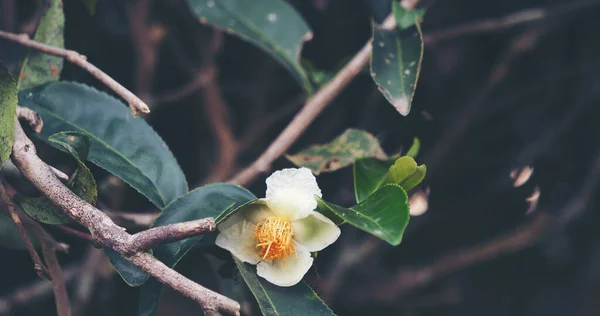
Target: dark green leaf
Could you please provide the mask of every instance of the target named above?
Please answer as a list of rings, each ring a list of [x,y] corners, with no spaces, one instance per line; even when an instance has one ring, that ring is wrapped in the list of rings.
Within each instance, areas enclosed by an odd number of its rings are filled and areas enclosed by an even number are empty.
[[[350,208],[343,207],[329,203],[319,198],[318,201],[320,207],[327,208],[350,224],[364,231],[380,238],[395,246],[400,244],[405,229],[408,224],[410,215],[409,214],[408,198],[406,193],[399,185],[389,184],[383,186],[362,202]]]
[[[369,157],[375,157],[381,159],[387,158],[378,141],[373,135],[364,131],[355,129],[347,129],[344,133],[334,139],[331,143],[322,145],[316,145],[302,151],[294,155],[286,155],[286,158],[299,167],[306,167],[312,170],[316,174],[323,172],[331,172],[352,164],[357,159]]]
[[[177,162],[164,142],[142,118],[132,116],[130,111],[123,103],[112,97],[85,85],[67,82],[58,82],[22,91],[19,95],[20,105],[26,106],[38,112],[44,120],[44,127],[40,135],[44,139],[52,134],[63,131],[78,131],[91,137],[91,144],[88,160],[118,177],[137,190],[159,208],[164,208],[168,203],[187,192],[187,181]]]
[[[62,57],[53,56],[31,49],[28,54],[23,64],[19,78],[19,89],[23,90],[46,83],[56,81],[59,79],[63,66],[64,61]],[[64,48],[64,36],[63,36],[65,20],[63,10],[63,4],[62,0],[50,0],[44,14],[42,15],[33,40],[56,47]]]
[[[104,248],[104,251],[108,257],[116,271],[127,284],[132,287],[136,287],[140,286],[145,283],[149,279],[149,275],[136,266],[131,263],[118,253],[114,251],[109,248]],[[152,250],[149,251],[152,253]]]
[[[14,142],[14,131],[17,101],[17,84],[6,68],[0,64],[0,170],[9,158],[12,151],[12,147]]]
[[[393,30],[387,30],[375,25],[373,27],[373,47],[371,63],[371,75],[380,90],[385,97],[396,109],[400,114],[406,116],[410,111],[412,101],[420,72],[423,54],[423,43],[422,34],[418,20],[414,17],[414,26],[405,29]]]
[[[279,287],[272,284],[257,276],[255,267],[240,261],[235,258],[234,259],[242,277],[255,297],[258,303],[263,315],[270,316],[274,315],[279,316],[300,316],[309,315],[314,316],[335,315],[332,311],[305,282],[301,282],[291,287]]]
[[[213,217],[218,224],[243,204],[256,199],[254,195],[246,189],[232,184],[218,183],[201,187],[194,190],[169,204],[161,213],[152,226],[157,227],[175,223]],[[154,248],[154,255],[168,266],[172,267],[197,243],[204,237],[199,236],[171,243]],[[142,286],[140,297],[139,310],[140,315],[152,315],[155,311],[162,286],[156,280],[152,279]]]
[[[97,195],[96,183],[91,172],[82,161],[87,159],[90,143],[90,139],[87,135],[76,132],[62,132],[50,136],[48,139],[53,145],[70,153],[76,161],[78,166],[68,185],[71,190],[80,197],[89,203],[95,206]],[[18,196],[14,199],[28,215],[41,222],[47,224],[63,224],[69,222],[70,218],[63,212],[55,206],[45,197],[34,198]]]
[[[419,139],[415,137],[413,141],[413,143],[409,149],[406,154],[406,156],[412,157],[414,160],[418,154],[420,150],[420,141]]]
[[[394,160],[380,160],[372,158],[363,159],[357,160],[353,168],[355,194],[357,203],[360,203],[376,191],[379,187],[385,183],[386,177],[390,167],[394,164]]]
[[[394,0],[392,3],[392,11],[394,15],[397,24],[400,29],[405,29],[415,25],[415,21],[420,21],[424,15],[425,11],[424,9],[420,9],[406,10],[401,6],[399,1]]]
[[[274,57],[280,63],[286,67],[304,87],[309,94],[313,89],[309,80],[299,61],[302,44],[312,38],[312,33],[308,25],[303,19],[289,4],[282,0],[262,0],[259,5],[255,1],[239,0],[187,0],[190,7],[202,24],[208,24],[240,37],[256,45]]]
[[[19,233],[17,228],[15,224],[12,220],[10,216],[2,211],[0,211],[0,248],[5,248],[19,250],[26,250],[27,248],[22,238]],[[28,234],[29,236],[35,248],[39,248],[39,242],[35,236],[29,233]]]

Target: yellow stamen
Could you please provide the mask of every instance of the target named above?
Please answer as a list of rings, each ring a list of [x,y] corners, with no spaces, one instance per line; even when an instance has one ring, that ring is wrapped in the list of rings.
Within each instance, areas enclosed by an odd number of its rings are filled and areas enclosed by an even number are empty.
[[[290,222],[283,220],[278,217],[273,216],[254,226],[254,237],[256,240],[256,248],[260,248],[260,252],[261,260],[269,259],[270,260],[286,259],[290,254],[296,254],[295,246],[293,239],[294,233]]]

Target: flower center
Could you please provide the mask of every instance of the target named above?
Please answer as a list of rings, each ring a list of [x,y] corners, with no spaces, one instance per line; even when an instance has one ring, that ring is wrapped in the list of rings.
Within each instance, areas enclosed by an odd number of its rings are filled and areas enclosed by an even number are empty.
[[[284,259],[293,253],[296,253],[295,247],[293,239],[294,233],[290,222],[281,219],[281,218],[273,216],[254,226],[254,236],[256,239],[256,248],[260,249],[261,260],[269,259],[271,260]]]

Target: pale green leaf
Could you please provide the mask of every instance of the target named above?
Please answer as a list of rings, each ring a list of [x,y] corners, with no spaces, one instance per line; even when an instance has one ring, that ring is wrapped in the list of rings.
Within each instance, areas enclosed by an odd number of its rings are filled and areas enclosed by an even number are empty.
[[[6,68],[0,64],[0,170],[8,160],[12,151],[14,140],[14,131],[17,101],[17,84]]]
[[[58,80],[63,67],[64,62],[63,58],[46,54],[37,50],[31,49],[28,54],[22,66],[18,84],[20,90],[31,88],[46,83]],[[63,11],[63,0],[49,0],[45,11],[41,18],[33,40],[41,43],[60,48],[64,48],[64,27],[65,19]]]

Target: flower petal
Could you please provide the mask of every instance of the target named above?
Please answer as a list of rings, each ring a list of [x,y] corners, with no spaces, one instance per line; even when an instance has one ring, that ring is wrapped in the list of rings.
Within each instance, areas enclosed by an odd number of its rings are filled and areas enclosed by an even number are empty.
[[[253,224],[257,224],[265,220],[269,217],[274,216],[274,214],[268,207],[263,199],[259,199],[254,203],[247,205],[243,207],[217,226],[218,230],[221,231],[226,230],[234,224],[244,220],[244,219],[248,221]]]
[[[242,261],[252,264],[257,264],[260,260],[260,256],[259,251],[256,247],[256,242],[253,237],[254,231],[254,224],[246,220],[238,213],[237,213],[219,227],[220,232],[215,241],[216,245],[229,251],[237,258]]]
[[[303,246],[297,243],[296,244],[296,250],[297,258],[293,255],[289,256],[286,260],[262,261],[257,265],[257,274],[277,286],[286,287],[292,286],[298,283],[308,271],[312,265],[313,261],[309,251]]]
[[[317,212],[313,211],[310,215],[305,218],[291,222],[294,232],[294,239],[299,243],[306,247],[308,251],[312,252],[321,250],[335,242],[341,234],[340,228],[327,217]]]
[[[267,188],[266,195],[266,200],[269,208],[279,216],[291,221],[306,217],[317,207],[317,203],[313,195],[321,196],[321,191],[312,172],[307,168],[289,168],[274,172],[273,174],[266,179]]]

